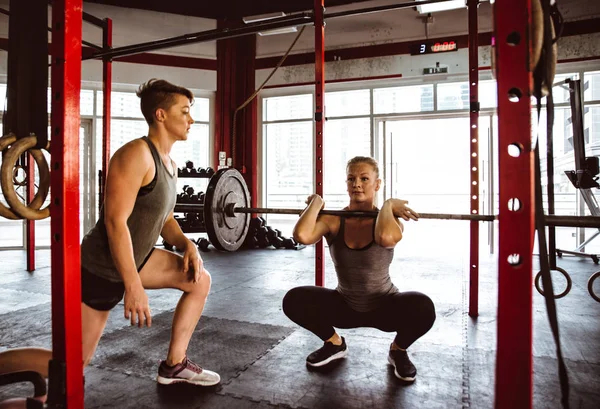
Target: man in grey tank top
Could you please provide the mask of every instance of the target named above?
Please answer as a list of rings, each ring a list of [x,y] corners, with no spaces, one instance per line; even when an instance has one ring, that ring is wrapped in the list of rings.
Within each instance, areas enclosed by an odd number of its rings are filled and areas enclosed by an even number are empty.
[[[84,237],[81,245],[83,362],[86,366],[92,358],[106,324],[110,312],[124,297],[124,317],[131,321],[131,325],[151,326],[152,318],[146,289],[176,288],[184,292],[176,307],[172,325],[171,340],[164,360],[159,364],[157,381],[162,384],[186,382],[197,385],[214,385],[220,382],[219,374],[202,368],[187,358],[187,347],[203,310],[211,285],[211,278],[204,266],[195,244],[186,238],[175,219],[173,213],[176,197],[176,184],[177,168],[170,155],[173,144],[187,139],[193,120],[190,113],[193,95],[190,91],[163,80],[153,79],[142,85],[137,93],[141,101],[141,110],[149,126],[148,136],[131,141],[119,149],[111,159],[106,182],[105,197],[100,217],[94,228]],[[183,256],[161,249],[153,249],[159,235],[185,252]]]
[[[294,229],[294,238],[300,243],[313,244],[326,237],[338,279],[338,286],[335,290],[313,286],[295,287],[287,293],[283,301],[283,311],[294,322],[312,332],[324,341],[323,347],[310,354],[306,359],[308,366],[319,367],[347,356],[348,350],[345,339],[336,332],[335,328],[373,327],[387,332],[397,332],[388,355],[388,361],[394,368],[395,376],[404,381],[413,382],[417,372],[407,353],[407,348],[431,328],[435,320],[435,308],[430,298],[419,292],[399,292],[390,279],[389,270],[395,245],[402,239],[403,226],[399,219],[418,220],[418,214],[405,205],[409,202],[397,199],[388,199],[382,207],[376,220],[367,218],[350,218],[319,214],[325,203],[319,195],[311,195],[307,200],[308,206],[302,214]],[[374,204],[375,196],[381,185],[377,162],[371,157],[355,157],[347,163],[347,189],[351,200],[346,210],[359,211],[377,210]]]

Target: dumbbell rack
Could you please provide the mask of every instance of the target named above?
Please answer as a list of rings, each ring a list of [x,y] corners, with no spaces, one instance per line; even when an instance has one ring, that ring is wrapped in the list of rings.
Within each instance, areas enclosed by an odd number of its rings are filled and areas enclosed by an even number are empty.
[[[202,213],[194,213],[186,212],[184,218],[175,217],[184,233],[206,233],[206,229],[205,227]],[[186,161],[186,166],[177,170],[178,178],[195,179],[210,179],[215,172],[211,167],[195,169],[191,161]],[[185,185],[184,188],[184,193],[178,194],[176,204],[203,204],[204,198],[204,192],[194,193],[193,187]],[[175,213],[182,213],[184,212],[179,212],[175,211]],[[164,246],[168,246],[167,242]],[[187,191],[191,192],[188,195]]]

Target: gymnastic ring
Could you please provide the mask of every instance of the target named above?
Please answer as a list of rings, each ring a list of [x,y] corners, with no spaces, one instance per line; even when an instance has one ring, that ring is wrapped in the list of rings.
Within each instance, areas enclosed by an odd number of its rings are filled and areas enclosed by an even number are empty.
[[[534,71],[540,61],[543,45],[544,35],[544,18],[541,0],[532,0],[531,5],[531,17],[532,21],[531,32],[532,39],[531,40],[532,47],[529,62],[530,60],[530,71]]]
[[[600,277],[600,271],[595,273],[589,278],[588,283],[588,291],[593,299],[598,302],[600,302],[600,295],[595,294],[593,287],[594,281]]]
[[[554,81],[558,56],[557,41],[554,41],[556,34],[556,28],[551,17],[548,19],[550,27],[551,36],[553,40],[550,55],[543,55],[544,41],[544,15],[540,0],[534,0],[532,3],[532,52],[530,60],[530,67],[533,72],[534,80],[534,86],[533,93],[538,99],[548,95]],[[549,85],[544,75],[544,71],[547,67],[549,71],[548,76]],[[539,84],[539,90],[536,85]]]
[[[26,186],[28,180],[27,173],[25,173],[25,176],[23,180],[24,181],[18,181],[17,177],[18,175],[19,170],[23,170],[25,172],[25,167],[21,165],[16,165],[13,169],[13,173],[12,177],[13,185],[20,187]]]
[[[0,154],[3,154],[5,149],[6,149],[15,142],[17,138],[13,133],[10,133],[1,137],[0,138]],[[14,212],[13,210],[6,206],[0,201],[0,216],[12,220],[19,220],[23,218]]]
[[[556,267],[556,271],[560,272],[564,276],[567,281],[567,285],[565,290],[562,293],[554,294],[554,298],[557,299],[561,298],[567,295],[570,291],[572,287],[572,281],[570,275],[563,269],[559,267]],[[541,286],[541,281],[542,273],[541,271],[536,274],[535,281],[535,286],[537,290],[541,295],[545,295],[543,290]]]
[[[5,199],[13,211],[24,218],[30,220],[39,220],[44,219],[50,216],[49,206],[40,210],[48,195],[50,184],[50,174],[48,164],[41,150],[39,149],[33,149],[37,143],[37,136],[29,136],[16,141],[6,153],[4,157],[0,173],[0,183]],[[39,174],[39,186],[34,198],[29,205],[24,205],[17,196],[12,183],[12,171],[19,157],[28,150],[38,166]],[[48,143],[46,150],[50,147]]]
[[[544,18],[542,6],[540,0],[532,0],[531,5],[531,17],[532,21],[531,30],[531,50],[529,56],[529,68],[531,72],[534,72],[540,61],[543,45],[543,34]],[[496,78],[496,63],[495,44],[492,42],[492,50],[490,55],[491,63],[491,69],[493,78]],[[493,41],[502,41],[497,38]],[[517,45],[517,43],[510,43],[513,45]]]

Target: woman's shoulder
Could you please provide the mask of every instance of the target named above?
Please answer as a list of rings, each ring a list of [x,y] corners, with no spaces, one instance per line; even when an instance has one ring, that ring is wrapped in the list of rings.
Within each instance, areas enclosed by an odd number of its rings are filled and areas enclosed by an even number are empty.
[[[341,217],[333,215],[320,215],[319,220],[324,223],[328,226],[328,230],[329,232],[327,236],[328,240],[332,239],[338,234],[341,223]]]

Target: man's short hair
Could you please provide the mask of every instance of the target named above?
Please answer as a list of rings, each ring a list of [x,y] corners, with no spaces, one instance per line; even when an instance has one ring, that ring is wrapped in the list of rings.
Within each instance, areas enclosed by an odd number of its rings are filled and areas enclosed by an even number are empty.
[[[176,95],[182,95],[188,98],[191,104],[194,100],[193,94],[189,89],[172,84],[165,80],[156,79],[152,79],[138,87],[136,94],[140,99],[140,105],[142,113],[148,125],[154,124],[156,109],[162,109],[167,110],[175,103]]]

